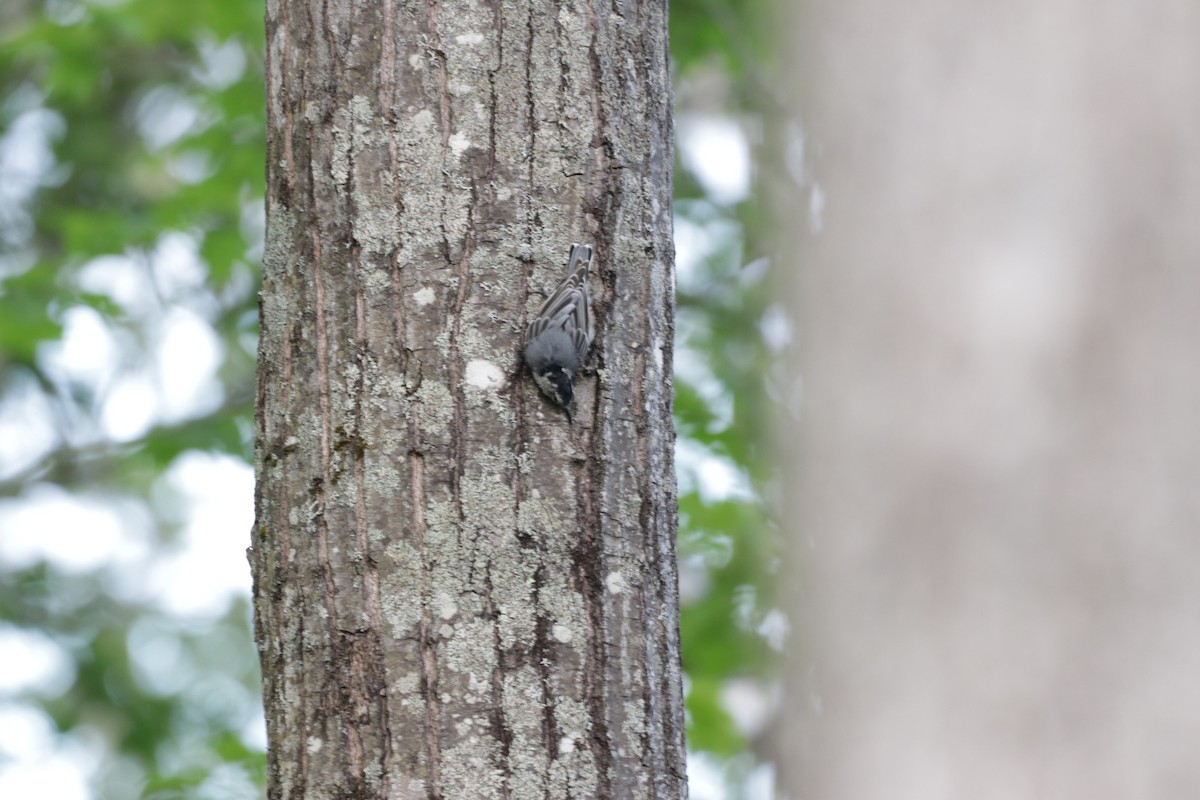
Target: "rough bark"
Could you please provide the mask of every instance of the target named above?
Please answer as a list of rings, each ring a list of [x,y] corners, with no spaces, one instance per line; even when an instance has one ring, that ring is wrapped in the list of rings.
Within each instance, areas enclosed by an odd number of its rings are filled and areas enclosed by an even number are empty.
[[[883,0],[809,1],[796,47],[807,88],[805,112],[812,171],[827,198],[821,228],[803,246],[798,315],[804,352],[804,435],[795,462],[804,490],[793,511],[801,543],[802,693],[789,745],[800,750],[793,796],[807,799],[1200,797],[1199,580],[1200,379],[1195,352],[1200,341],[1200,128],[1200,6],[1168,0],[1131,4],[1060,0],[1020,0],[1002,6],[941,0],[903,7]]]
[[[259,369],[256,518],[251,554],[269,741],[271,798],[666,798],[686,795],[674,553],[675,509],[671,413],[672,282],[670,97],[664,2],[593,4],[544,1],[410,2],[403,0],[268,0],[268,188]],[[575,426],[538,395],[518,356],[524,325],[560,277],[571,241],[594,242],[599,254],[592,285],[598,333],[588,366],[577,381]]]

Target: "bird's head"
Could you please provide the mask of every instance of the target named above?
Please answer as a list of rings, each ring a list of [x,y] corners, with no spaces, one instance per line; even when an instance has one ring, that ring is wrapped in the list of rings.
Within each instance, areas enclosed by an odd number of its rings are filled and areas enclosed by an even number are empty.
[[[534,375],[535,381],[543,393],[566,412],[569,422],[571,418],[570,406],[573,397],[572,374],[564,368],[555,366],[544,369]]]

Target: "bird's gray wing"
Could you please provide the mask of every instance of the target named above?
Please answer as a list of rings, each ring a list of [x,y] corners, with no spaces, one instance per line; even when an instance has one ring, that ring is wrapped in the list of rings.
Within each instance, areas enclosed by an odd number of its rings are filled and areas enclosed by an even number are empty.
[[[594,253],[593,248],[589,245],[583,245],[576,243],[571,246],[569,253],[569,259],[566,271],[568,275],[574,274],[582,268],[584,277],[584,283],[586,286],[586,279],[588,270]]]
[[[591,324],[587,283],[593,249],[589,246],[574,244],[571,248],[568,265],[568,274],[546,301],[527,328],[526,341],[532,340],[551,327],[561,327],[569,333],[582,358],[591,340],[590,328]],[[584,332],[582,349],[578,334]]]
[[[583,262],[576,273],[581,275],[580,282],[581,300],[574,309],[575,329],[572,334],[574,343],[581,362],[585,360],[590,345],[594,336],[594,332],[590,309],[590,298],[588,284],[590,265],[594,252],[592,246],[582,245],[574,245],[571,250],[570,264],[575,264],[577,260]]]
[[[591,337],[586,334],[584,330],[576,330],[571,332],[572,341],[581,364],[585,360],[591,341]]]
[[[575,287],[567,286],[564,282],[547,301],[534,319],[529,323],[526,336],[527,340],[535,338],[546,330],[552,327],[564,327],[581,299],[581,295]]]

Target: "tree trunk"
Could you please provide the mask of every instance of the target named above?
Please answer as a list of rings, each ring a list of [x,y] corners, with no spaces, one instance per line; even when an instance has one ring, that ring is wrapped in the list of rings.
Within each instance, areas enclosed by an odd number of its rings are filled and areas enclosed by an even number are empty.
[[[672,798],[685,796],[682,700],[678,643],[670,368],[672,361],[671,127],[665,3],[639,0],[601,8],[553,2],[417,3],[396,0],[268,0],[268,188],[259,363],[256,520],[251,555],[270,753],[269,794],[271,798]],[[561,276],[573,240],[598,246],[591,287],[598,335],[577,386],[574,426],[538,394],[519,358],[524,325]]]
[[[798,310],[804,354],[804,435],[795,462],[804,490],[791,515],[801,540],[802,701],[797,704],[793,796],[807,798],[1200,798],[1200,691],[1200,604],[1199,373],[1200,223],[1200,5],[1157,0],[1132,5],[1074,0],[1018,0],[1001,6],[940,0],[904,7],[882,0],[808,1],[796,48],[808,87],[805,123],[813,172],[827,199],[821,230],[803,248]]]

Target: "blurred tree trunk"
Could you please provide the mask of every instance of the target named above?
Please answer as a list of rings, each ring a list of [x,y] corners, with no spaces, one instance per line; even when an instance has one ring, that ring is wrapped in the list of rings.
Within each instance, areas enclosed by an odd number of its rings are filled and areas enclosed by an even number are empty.
[[[672,332],[671,133],[665,3],[631,1],[609,8],[552,1],[416,4],[397,0],[269,0],[267,14],[269,131],[267,226],[259,365],[256,521],[251,556],[270,751],[269,794],[272,798],[676,798],[685,794],[682,701],[678,643],[670,373]],[[563,271],[571,241],[595,242],[599,253],[592,283],[600,332],[577,390],[575,426],[540,398],[518,359],[524,325]]]
[[[793,733],[794,796],[806,799],[1200,797],[1200,624],[1200,425],[1200,126],[1200,5],[1160,0],[1137,4],[1034,0],[998,5],[937,0],[911,7],[878,0],[805,3],[795,65],[804,77],[807,145],[825,201],[818,232],[804,241],[799,295],[804,385],[803,437],[792,468],[804,488],[792,515],[800,538],[802,686]]]

